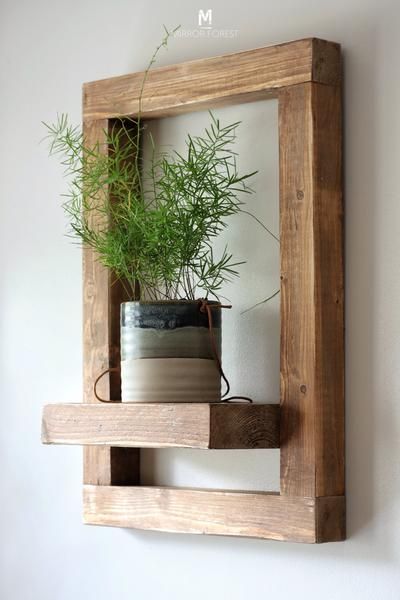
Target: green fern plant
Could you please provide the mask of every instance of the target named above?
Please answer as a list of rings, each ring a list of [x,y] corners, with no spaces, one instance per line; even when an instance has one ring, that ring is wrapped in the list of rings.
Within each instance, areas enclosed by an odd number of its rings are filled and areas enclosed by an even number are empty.
[[[142,159],[142,145],[145,132],[141,122],[141,99],[147,75],[160,48],[166,45],[172,32],[166,31],[166,36],[154,54],[145,73],[139,103],[139,116],[134,120],[129,117],[117,119],[109,131],[104,132],[104,143],[88,147],[80,129],[70,124],[67,115],[60,116],[54,124],[45,124],[50,142],[50,154],[58,156],[70,185],[63,205],[69,219],[72,237],[86,247],[92,248],[103,265],[109,268],[126,287],[130,297],[134,298],[138,283],[142,298],[155,300],[194,299],[200,296],[219,298],[223,284],[238,275],[238,263],[227,248],[217,257],[213,249],[214,241],[228,225],[228,218],[241,212],[243,204],[241,196],[253,192],[246,183],[255,173],[239,174],[233,148],[238,122],[225,126],[210,112],[211,123],[202,136],[187,136],[185,154],[159,152],[150,136],[153,151],[149,166],[145,170]]]

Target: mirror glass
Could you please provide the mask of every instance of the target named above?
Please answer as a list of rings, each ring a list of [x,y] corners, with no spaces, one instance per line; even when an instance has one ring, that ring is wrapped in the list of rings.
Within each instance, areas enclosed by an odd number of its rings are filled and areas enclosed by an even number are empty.
[[[279,403],[279,348],[280,344],[279,243],[263,226],[267,227],[275,236],[279,236],[278,141],[278,104],[275,99],[214,109],[213,113],[220,121],[222,126],[240,121],[234,147],[240,174],[257,171],[250,184],[255,193],[241,196],[245,203],[244,209],[252,214],[242,214],[230,218],[228,227],[215,244],[214,251],[221,253],[226,245],[237,261],[246,261],[237,268],[241,276],[223,286],[223,301],[232,304],[232,308],[223,310],[222,343],[223,369],[231,384],[231,395],[248,395],[256,402]],[[161,485],[275,491],[279,491],[279,450],[210,450],[173,449],[151,450],[141,450],[142,485]],[[144,168],[151,151],[148,133],[152,135],[156,146],[166,151],[185,153],[185,140],[188,134],[201,136],[210,123],[210,114],[205,111],[170,118],[148,121],[144,138]],[[261,302],[277,292],[269,302]]]

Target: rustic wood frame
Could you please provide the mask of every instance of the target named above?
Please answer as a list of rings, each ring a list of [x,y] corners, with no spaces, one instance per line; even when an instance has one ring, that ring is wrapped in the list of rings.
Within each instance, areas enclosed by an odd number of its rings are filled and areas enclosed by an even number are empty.
[[[157,412],[163,431],[151,429],[154,407],[144,409],[98,405],[93,395],[93,381],[100,371],[119,364],[119,303],[124,300],[122,287],[111,285],[110,273],[100,266],[90,250],[84,250],[84,402],[94,407],[46,409],[43,431],[45,443],[84,443],[84,519],[86,523],[168,531],[246,536],[313,543],[345,539],[344,442],[343,247],[343,216],[341,170],[341,62],[339,45],[319,39],[305,39],[299,41],[151,70],[142,99],[143,119],[159,118],[202,109],[272,97],[279,98],[279,117],[281,277],[281,364],[280,443],[277,409],[246,407],[237,419],[229,407],[224,407],[224,418],[218,422],[216,409],[197,408],[197,414],[182,409],[182,428],[176,433],[167,412]],[[281,459],[280,494],[151,487],[140,487],[139,456],[138,446],[242,447],[280,447]],[[142,72],[83,85],[83,120],[86,143],[104,142],[104,134],[113,118],[137,115]],[[124,410],[120,415],[129,422],[128,434],[102,420],[102,434],[93,424],[110,410]],[[101,396],[115,397],[119,392],[119,382],[111,377],[102,382]],[[252,440],[251,429],[261,425],[263,442]],[[231,427],[227,414],[236,425],[235,433],[224,437],[222,429]],[[145,434],[139,423],[148,423]],[[250,425],[243,426],[248,416]],[[196,437],[195,430],[204,432]]]

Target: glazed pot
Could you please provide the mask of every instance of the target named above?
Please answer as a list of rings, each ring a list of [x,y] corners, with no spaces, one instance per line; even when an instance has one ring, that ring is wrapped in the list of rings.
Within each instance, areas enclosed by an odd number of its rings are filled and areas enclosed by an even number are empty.
[[[189,301],[175,301],[141,302],[125,302],[121,306],[121,382],[122,402],[147,403],[176,402],[218,402],[221,398],[221,380],[214,354],[215,350],[221,357],[221,311],[216,303],[208,302],[213,305],[212,316],[214,347],[211,338],[207,311],[201,312],[201,302]]]

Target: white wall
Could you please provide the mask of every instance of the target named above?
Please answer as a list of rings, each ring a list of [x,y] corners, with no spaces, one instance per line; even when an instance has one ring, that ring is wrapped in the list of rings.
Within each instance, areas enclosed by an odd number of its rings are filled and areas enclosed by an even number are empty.
[[[61,175],[38,142],[44,133],[39,121],[52,119],[56,111],[68,111],[75,121],[79,121],[81,82],[142,69],[160,35],[161,24],[196,28],[198,5],[194,0],[161,2],[99,1],[3,0],[0,9],[0,165],[0,265],[1,282],[0,341],[1,388],[0,455],[2,482],[0,489],[0,597],[9,600],[133,599],[165,600],[267,597],[304,600],[328,599],[397,600],[400,595],[400,484],[398,453],[400,332],[398,267],[400,256],[398,229],[400,210],[398,182],[400,85],[398,77],[400,9],[390,0],[281,0],[275,3],[250,0],[240,5],[214,0],[214,27],[239,29],[237,39],[174,40],[159,65],[245,49],[314,35],[343,43],[345,57],[347,361],[347,478],[349,539],[343,543],[315,547],[254,540],[184,536],[81,526],[81,452],[79,448],[43,447],[39,444],[41,407],[45,403],[75,401],[81,397],[81,270],[79,254],[63,236],[66,227],[57,196],[63,184]],[[179,467],[181,477],[195,478],[200,460],[195,456]],[[204,483],[216,476],[210,461],[203,472]],[[254,477],[263,477],[261,454]],[[274,469],[273,460],[267,459],[265,470]],[[225,457],[222,471],[227,478]]]

